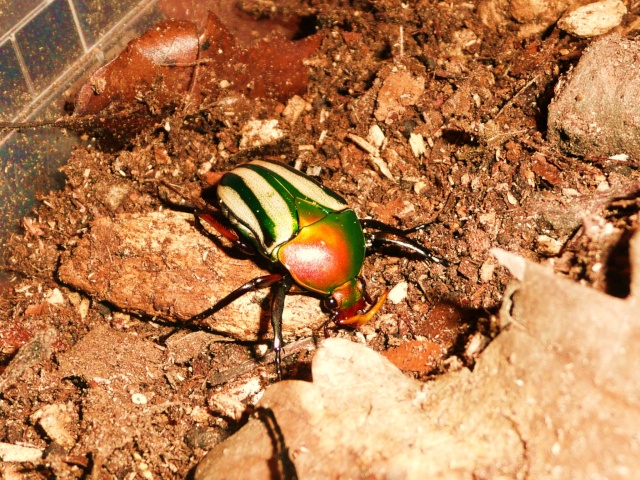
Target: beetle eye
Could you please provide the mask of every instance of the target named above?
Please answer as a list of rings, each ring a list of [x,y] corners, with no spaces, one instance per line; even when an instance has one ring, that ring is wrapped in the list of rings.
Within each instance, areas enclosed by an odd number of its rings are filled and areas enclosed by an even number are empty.
[[[338,304],[337,300],[333,297],[328,297],[324,299],[323,303],[325,308],[330,311],[336,310],[338,308]]]

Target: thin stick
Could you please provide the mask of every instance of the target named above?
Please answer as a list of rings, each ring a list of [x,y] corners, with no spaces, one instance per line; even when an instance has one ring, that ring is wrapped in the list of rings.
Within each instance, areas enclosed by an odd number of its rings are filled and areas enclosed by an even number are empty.
[[[20,129],[49,127],[60,128],[68,128],[72,129],[80,123],[82,122],[97,121],[104,121],[105,118],[112,118],[125,117],[134,113],[135,113],[142,108],[146,108],[141,105],[133,109],[127,109],[115,112],[108,112],[110,113],[101,112],[97,114],[78,116],[76,117],[72,116],[65,118],[60,118],[56,120],[23,122],[0,122],[0,130],[11,129]]]
[[[505,109],[514,103],[515,99],[519,96],[535,82],[539,76],[540,75],[537,75],[525,85],[506,103],[493,118],[494,120],[502,114]]]

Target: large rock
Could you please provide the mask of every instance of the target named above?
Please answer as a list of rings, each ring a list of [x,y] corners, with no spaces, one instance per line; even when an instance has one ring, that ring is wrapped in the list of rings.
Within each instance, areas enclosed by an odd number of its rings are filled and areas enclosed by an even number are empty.
[[[625,39],[616,34],[594,42],[585,52],[575,69],[562,81],[557,85],[555,97],[549,108],[548,127],[548,139],[565,152],[575,155],[611,156],[618,154],[625,154],[637,160],[640,156],[640,64],[637,59],[640,58],[640,42]]]

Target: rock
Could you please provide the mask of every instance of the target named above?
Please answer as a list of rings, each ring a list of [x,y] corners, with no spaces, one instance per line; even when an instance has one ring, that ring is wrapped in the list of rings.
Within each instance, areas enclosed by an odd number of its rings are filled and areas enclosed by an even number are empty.
[[[255,404],[261,397],[263,393],[263,389],[258,378],[254,377],[235,385],[230,388],[223,391],[213,393],[209,398],[207,403],[211,411],[228,418],[239,421],[246,409],[245,403],[250,403]]]
[[[519,36],[523,38],[541,33],[553,25],[568,8],[584,3],[584,1],[568,0],[549,0],[545,1],[533,0],[482,0],[478,6],[478,12],[483,23],[489,27],[496,30],[509,27],[518,29]]]
[[[293,97],[288,100],[287,104],[282,113],[283,118],[287,120],[289,124],[293,125],[304,112],[305,111],[311,110],[311,106],[308,102],[298,95],[294,95]]]
[[[420,403],[424,395],[422,384],[406,377],[387,360],[365,347],[340,339],[326,340],[313,361],[314,384],[300,381],[284,381],[269,388],[258,406],[267,414],[271,412],[290,452],[296,452],[294,466],[300,478],[312,479],[327,478],[359,478],[371,475],[376,478],[394,476],[400,478],[425,478],[421,473],[430,456],[437,455],[432,439],[420,435],[421,431],[429,430],[428,421],[421,412]],[[282,452],[274,452],[269,425],[264,419],[252,419],[238,434],[214,448],[203,460],[196,470],[195,479],[234,478],[268,479],[273,477],[270,467]],[[444,442],[447,433],[439,439]],[[284,458],[282,463],[288,468]]]
[[[58,306],[64,306],[66,302],[65,301],[64,297],[61,292],[58,288],[54,288],[45,294],[45,301],[51,305]]]
[[[579,7],[565,14],[558,22],[558,27],[563,30],[572,35],[585,38],[592,37],[604,34],[621,24],[623,16],[627,13],[627,9],[623,2],[619,0],[603,0]]]
[[[51,404],[41,408],[30,417],[33,422],[37,422],[46,433],[48,437],[61,446],[65,448],[72,448],[75,444],[75,436],[72,431],[73,425],[77,425],[77,414],[73,409],[72,405],[60,404]]]
[[[419,134],[411,133],[410,135],[409,144],[414,155],[417,158],[426,153],[426,147],[423,136]]]
[[[415,105],[423,93],[425,81],[423,77],[415,77],[408,72],[403,70],[398,70],[390,74],[384,81],[377,97],[377,107],[374,113],[376,120],[388,123],[392,123],[399,118],[408,106]]]
[[[390,290],[388,295],[388,299],[391,303],[395,305],[399,303],[404,300],[407,296],[408,292],[408,283],[403,281],[398,283]]]
[[[640,445],[636,440],[640,425],[640,353],[635,346],[640,333],[637,311],[640,300],[640,235],[630,243],[632,269],[631,294],[627,299],[614,298],[554,274],[552,270],[500,250],[493,250],[500,263],[510,269],[518,281],[508,287],[500,314],[503,330],[479,355],[473,371],[461,367],[424,384],[403,375],[383,357],[365,347],[339,339],[325,340],[312,362],[313,382],[285,381],[268,387],[252,418],[238,433],[213,448],[203,459],[195,471],[195,480],[227,478],[260,480],[277,477],[314,479],[345,478],[462,479],[480,475],[487,478],[519,478],[523,473],[532,478],[631,478],[640,467]],[[485,346],[487,338],[474,337],[467,346],[467,353],[474,356]]]
[[[242,130],[242,136],[239,143],[240,149],[254,148],[266,145],[272,143],[281,138],[284,134],[282,130],[278,127],[279,121],[271,118],[266,120],[249,120]]]
[[[636,159],[640,157],[640,64],[636,61],[640,54],[640,42],[623,38],[615,33],[594,42],[585,52],[575,69],[557,85],[554,99],[549,107],[548,126],[548,140],[569,154],[578,155],[611,156],[618,154],[624,154]]]

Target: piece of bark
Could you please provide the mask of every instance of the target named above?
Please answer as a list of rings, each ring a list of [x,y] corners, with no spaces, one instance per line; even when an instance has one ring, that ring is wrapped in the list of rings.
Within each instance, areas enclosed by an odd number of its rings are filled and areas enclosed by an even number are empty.
[[[210,307],[226,295],[252,279],[270,273],[257,267],[253,260],[232,258],[214,242],[195,228],[193,215],[167,210],[143,214],[122,214],[113,219],[105,217],[96,219],[88,232],[62,261],[59,270],[60,279],[99,301],[105,300],[125,311],[149,317],[157,317],[178,322],[186,320]],[[270,332],[270,314],[264,298],[269,294],[268,289],[246,294],[205,321],[212,330],[245,341],[255,341]],[[295,338],[311,335],[327,318],[321,311],[318,299],[301,295],[288,296],[282,322],[284,337]]]

